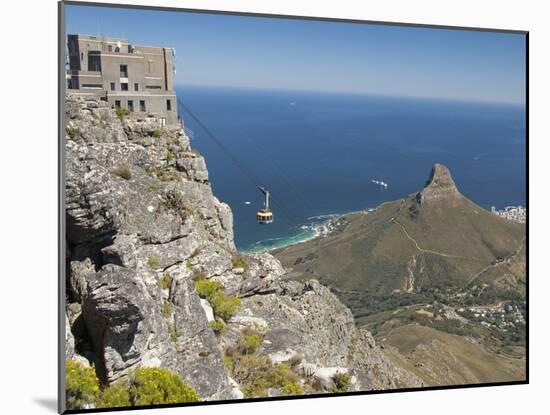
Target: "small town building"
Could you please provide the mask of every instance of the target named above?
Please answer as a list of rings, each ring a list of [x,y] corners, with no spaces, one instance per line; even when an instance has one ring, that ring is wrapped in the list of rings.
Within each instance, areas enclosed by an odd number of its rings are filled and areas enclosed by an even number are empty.
[[[173,48],[145,46],[130,44],[127,39],[122,39],[76,34],[69,34],[67,39],[68,53],[67,84],[68,92],[83,95],[93,95],[110,103],[113,108],[122,108],[137,115],[151,114],[159,118],[164,125],[179,124],[176,93],[173,89],[173,80],[175,72],[175,52]]]

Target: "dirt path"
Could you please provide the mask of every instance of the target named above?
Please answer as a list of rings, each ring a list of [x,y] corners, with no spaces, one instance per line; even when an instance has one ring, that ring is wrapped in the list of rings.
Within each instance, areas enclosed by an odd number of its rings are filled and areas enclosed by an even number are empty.
[[[467,257],[444,253],[420,247],[416,240],[409,234],[404,226],[394,218],[391,218],[391,221],[399,226],[402,230],[406,236],[415,246],[420,252],[432,254],[449,258],[463,259],[479,261],[483,261],[480,259],[471,257]]]
[[[483,274],[487,271],[492,268],[495,268],[502,265],[507,264],[516,256],[520,253],[524,243],[525,239],[523,237],[518,247],[514,253],[504,259],[503,261],[492,264],[494,263],[492,263],[485,267],[481,270],[479,271],[467,280],[465,284],[466,287],[476,280],[479,276]]]

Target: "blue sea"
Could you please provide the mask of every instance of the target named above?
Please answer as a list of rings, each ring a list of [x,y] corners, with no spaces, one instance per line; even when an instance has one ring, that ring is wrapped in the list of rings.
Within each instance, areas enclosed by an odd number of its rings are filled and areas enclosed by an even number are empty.
[[[382,202],[401,198],[422,188],[434,163],[439,162],[448,166],[460,191],[481,206],[502,208],[509,205],[526,205],[526,143],[525,106],[515,105],[328,93],[181,86],[176,88],[178,96],[223,144],[230,154],[221,148],[180,108],[185,123],[193,132],[192,143],[205,157],[215,195],[231,206],[234,216],[235,243],[243,251],[257,251],[279,247],[311,238],[317,226],[334,215],[376,207]],[[261,184],[272,192],[272,209],[276,220],[270,225],[257,225],[254,214],[262,205],[263,197],[258,188]],[[388,184],[387,188],[374,185],[370,180],[381,180]]]

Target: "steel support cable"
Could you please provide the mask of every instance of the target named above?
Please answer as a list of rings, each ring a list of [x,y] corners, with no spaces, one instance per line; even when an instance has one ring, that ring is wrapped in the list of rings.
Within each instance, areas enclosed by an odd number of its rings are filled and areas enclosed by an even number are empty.
[[[247,167],[238,160],[227,147],[227,146],[220,141],[215,135],[200,119],[192,110],[187,106],[178,98],[177,100],[179,108],[183,108],[195,122],[206,134],[239,169],[242,174],[255,186],[258,187],[262,185],[262,183],[256,175],[249,171]],[[278,208],[290,223],[290,225],[298,227],[299,223],[294,219],[282,202],[277,199],[272,197],[272,204],[278,207]]]

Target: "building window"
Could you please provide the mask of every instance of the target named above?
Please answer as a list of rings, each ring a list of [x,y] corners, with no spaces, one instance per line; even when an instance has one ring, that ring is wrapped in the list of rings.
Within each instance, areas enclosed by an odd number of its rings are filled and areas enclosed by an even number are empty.
[[[134,110],[133,102],[132,100],[128,100],[128,110],[131,112],[135,111]]]
[[[148,73],[151,74],[152,72],[152,60],[148,60]]]
[[[121,101],[119,100],[115,100],[115,107],[116,109],[120,109],[121,107]]]
[[[139,91],[139,83],[134,83],[134,91]]]
[[[129,77],[128,76],[128,69],[127,65],[120,65],[120,77],[125,78]]]
[[[116,87],[116,86],[115,82],[110,82],[110,87],[111,91],[115,91]]]
[[[85,83],[87,84],[82,84],[82,88],[95,89],[102,89],[102,85],[100,84],[93,84]]]
[[[115,52],[120,52],[120,48],[118,46],[115,48]]]
[[[171,111],[172,110],[171,105],[171,101],[172,100],[168,99],[166,101],[166,107],[168,111]]]
[[[101,71],[101,64],[100,55],[95,52],[90,52],[88,55],[88,71],[99,72]]]
[[[108,45],[107,48],[108,52],[112,52],[112,45]]]
[[[159,85],[146,85],[146,89],[151,89],[160,90],[161,88],[161,86]]]
[[[128,91],[128,83],[123,83],[119,84],[121,85],[121,90],[124,91]]]
[[[140,112],[146,112],[145,100],[140,100]]]

